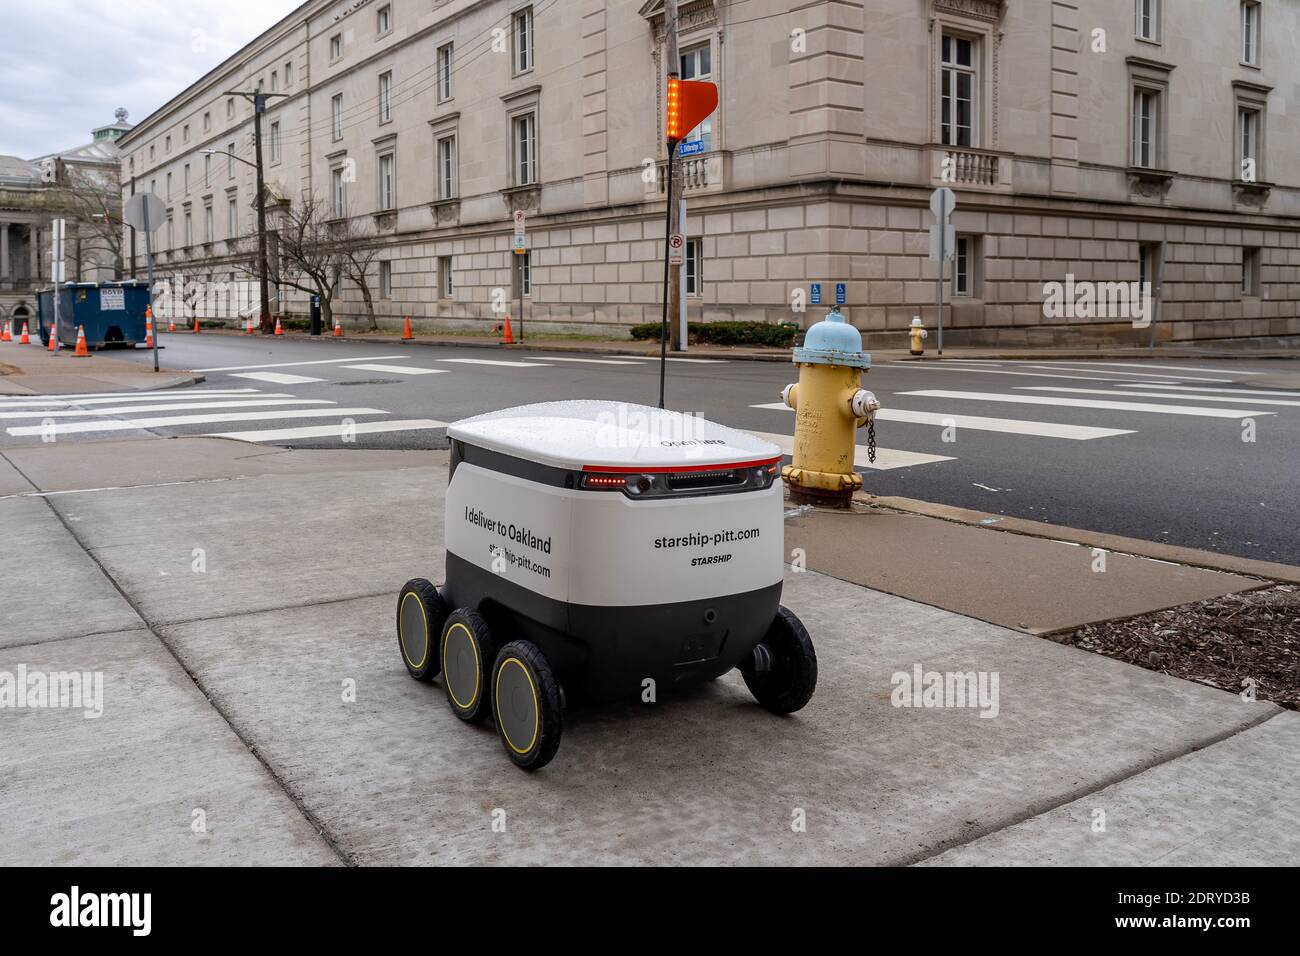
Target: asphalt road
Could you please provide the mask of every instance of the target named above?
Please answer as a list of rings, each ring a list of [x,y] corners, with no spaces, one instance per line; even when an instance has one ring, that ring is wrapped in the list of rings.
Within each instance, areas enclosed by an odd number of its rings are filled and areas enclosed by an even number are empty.
[[[1300,366],[1288,361],[1164,361],[1154,362],[934,362],[877,364],[864,380],[885,406],[877,430],[883,468],[863,468],[866,490],[1273,561],[1300,564],[1300,533],[1294,511],[1300,495]],[[444,422],[511,405],[570,398],[613,399],[654,405],[658,399],[658,363],[619,356],[510,351],[489,346],[435,347],[177,333],[163,336],[165,366],[204,370],[207,382],[195,391],[251,390],[195,399],[144,399],[128,410],[79,419],[76,408],[61,418],[59,440],[225,433],[289,447],[445,448]],[[753,431],[790,436],[794,415],[773,405],[796,371],[784,363],[678,360],[668,363],[668,405]],[[29,418],[2,422],[0,445],[39,441]],[[1241,383],[1258,375],[1297,376],[1297,387],[1245,388]],[[181,419],[138,429],[93,430],[98,422]],[[139,406],[162,401],[225,406],[142,413]],[[339,421],[356,421],[355,441],[341,442]],[[28,427],[26,435],[8,432],[15,425]],[[129,406],[100,402],[99,410]],[[150,362],[142,350],[128,357]]]

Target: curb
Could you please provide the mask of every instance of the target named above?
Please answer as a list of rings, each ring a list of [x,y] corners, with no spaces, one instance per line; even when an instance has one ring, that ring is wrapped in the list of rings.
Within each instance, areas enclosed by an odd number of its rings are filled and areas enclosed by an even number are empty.
[[[877,496],[861,493],[853,499],[869,507],[883,508],[1011,534],[1072,543],[1153,560],[1290,584],[1300,584],[1300,567],[1234,556],[1106,533],[1073,528],[900,497]]]
[[[206,381],[206,376],[198,373],[188,373],[138,385],[127,385],[107,391],[119,391],[123,393],[168,390],[193,386]],[[37,392],[29,389],[14,379],[20,379],[25,376],[18,374],[4,377],[0,384],[0,396],[51,395],[72,396],[84,393],[75,391],[61,392]],[[24,391],[8,391],[6,386],[14,386]],[[111,381],[110,377],[100,381]]]

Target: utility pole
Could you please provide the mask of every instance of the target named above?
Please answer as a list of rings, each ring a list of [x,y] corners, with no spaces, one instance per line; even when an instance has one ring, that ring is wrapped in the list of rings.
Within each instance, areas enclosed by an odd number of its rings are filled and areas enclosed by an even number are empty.
[[[668,123],[665,195],[666,209],[666,228],[664,260],[664,290],[663,317],[660,330],[661,351],[659,409],[665,408],[666,356],[669,336],[673,341],[673,348],[677,349],[680,344],[676,328],[676,319],[680,293],[680,266],[673,266],[672,238],[680,229],[678,205],[676,201],[673,169],[678,140],[673,116],[680,106],[677,100],[677,81],[681,78],[677,35],[678,25],[676,0],[665,0],[664,12],[665,22],[665,50],[668,93]]]
[[[255,164],[256,174],[258,242],[258,264],[260,295],[260,329],[265,334],[271,334],[275,329],[270,312],[265,205],[265,190],[262,143],[262,115],[265,111],[268,98],[272,96],[284,96],[288,94],[276,93],[269,94],[256,90],[252,92],[238,91],[227,91],[225,95],[236,95],[251,101],[254,107]]]

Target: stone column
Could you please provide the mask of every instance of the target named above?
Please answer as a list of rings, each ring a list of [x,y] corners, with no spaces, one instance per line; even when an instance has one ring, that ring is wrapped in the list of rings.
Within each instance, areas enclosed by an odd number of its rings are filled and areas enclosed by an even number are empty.
[[[34,289],[39,284],[40,274],[40,231],[38,226],[34,223],[28,226],[28,237],[30,257],[30,283]]]
[[[8,281],[10,277],[10,270],[9,229],[9,223],[0,220],[0,283],[4,283]]]

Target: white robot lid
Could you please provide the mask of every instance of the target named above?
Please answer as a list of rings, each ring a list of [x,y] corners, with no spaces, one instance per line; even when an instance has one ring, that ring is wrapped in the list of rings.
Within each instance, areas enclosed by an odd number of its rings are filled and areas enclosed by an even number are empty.
[[[542,464],[587,471],[624,470],[674,470],[770,463],[782,457],[778,446],[747,433],[693,415],[636,404],[594,400],[573,400],[520,406],[482,414],[449,425],[448,438]]]

